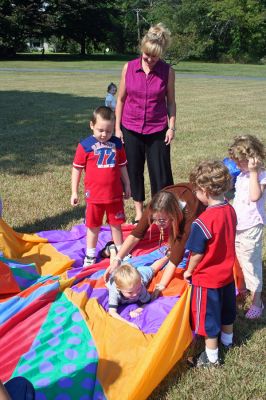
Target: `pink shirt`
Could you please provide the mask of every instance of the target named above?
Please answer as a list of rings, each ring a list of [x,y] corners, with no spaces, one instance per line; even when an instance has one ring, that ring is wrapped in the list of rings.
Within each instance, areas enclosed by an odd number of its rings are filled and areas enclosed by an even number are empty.
[[[266,224],[266,215],[265,211],[264,206],[266,199],[266,191],[264,191],[261,197],[258,201],[254,202],[250,201],[249,196],[249,172],[241,172],[238,176],[236,182],[235,188],[236,190],[233,205],[237,215],[237,230],[243,230],[248,229],[255,226],[259,224]],[[259,175],[259,181],[261,185],[266,185],[266,171],[261,171]]]
[[[126,98],[122,115],[122,125],[129,130],[143,134],[150,134],[162,131],[168,126],[167,106],[166,98],[169,72],[170,65],[161,60],[158,61],[152,71],[147,76],[141,66],[141,57],[139,58],[128,62],[128,65],[125,79],[126,93]]]

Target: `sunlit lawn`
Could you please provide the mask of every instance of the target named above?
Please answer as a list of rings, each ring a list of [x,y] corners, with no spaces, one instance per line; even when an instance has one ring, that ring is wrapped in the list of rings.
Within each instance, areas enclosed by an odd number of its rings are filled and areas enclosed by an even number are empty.
[[[16,231],[35,232],[46,229],[69,229],[83,218],[85,205],[73,210],[70,205],[70,171],[75,148],[79,140],[88,134],[87,124],[93,109],[103,103],[107,85],[112,81],[119,84],[119,73],[124,61],[89,61],[25,61],[21,60],[15,61],[0,61],[0,68],[60,68],[59,72],[46,72],[0,71],[0,104],[1,114],[0,137],[0,191],[4,205],[4,218]],[[235,80],[182,77],[177,76],[176,83],[177,118],[177,136],[172,146],[172,164],[175,182],[186,181],[190,170],[197,160],[209,158],[222,159],[227,156],[227,147],[235,135],[246,133],[257,135],[266,145],[266,80]],[[266,338],[265,317],[259,322],[246,322],[243,317],[243,310],[240,306],[236,329],[237,347],[227,354],[224,366],[213,371],[185,371],[185,364],[179,364],[156,390],[150,398],[167,400],[182,399],[266,399],[265,375],[266,371]],[[197,63],[181,63],[176,68],[177,72],[200,74],[261,77],[266,77],[266,66],[217,65]],[[102,73],[88,72],[61,72],[62,68],[77,69],[99,69]],[[126,207],[128,221],[134,216],[132,202],[128,201]],[[146,193],[149,200],[149,184],[146,176]]]

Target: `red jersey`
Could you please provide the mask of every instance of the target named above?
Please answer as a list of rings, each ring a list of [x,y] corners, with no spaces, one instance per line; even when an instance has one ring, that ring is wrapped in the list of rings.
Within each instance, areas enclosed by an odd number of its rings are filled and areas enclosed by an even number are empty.
[[[96,204],[101,203],[109,204],[122,199],[123,195],[123,188],[121,178],[121,167],[127,164],[126,156],[124,148],[120,139],[114,136],[104,143],[99,142],[94,136],[89,136],[78,145],[74,159],[73,164],[74,167],[85,169],[85,175],[84,182],[86,198],[88,202]]]
[[[220,288],[230,283],[234,280],[233,273],[233,268],[235,260],[235,237],[237,220],[235,211],[231,205],[226,202],[225,203],[209,207],[192,223],[190,236],[185,247],[193,252],[200,254],[204,254],[203,258],[194,270],[192,274],[192,285],[210,288]]]

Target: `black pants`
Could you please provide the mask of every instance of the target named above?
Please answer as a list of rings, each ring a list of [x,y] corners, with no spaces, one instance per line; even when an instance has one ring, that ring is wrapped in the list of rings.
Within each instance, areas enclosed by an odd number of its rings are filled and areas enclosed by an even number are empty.
[[[145,161],[147,158],[147,163],[150,181],[151,191],[152,196],[165,187],[173,184],[173,181],[170,158],[170,145],[166,145],[164,141],[165,139],[166,130],[152,134],[146,135],[141,134],[128,130],[122,126],[122,130],[124,138],[125,148],[128,164],[128,172],[130,181],[133,200],[138,201],[145,201],[144,170]]]

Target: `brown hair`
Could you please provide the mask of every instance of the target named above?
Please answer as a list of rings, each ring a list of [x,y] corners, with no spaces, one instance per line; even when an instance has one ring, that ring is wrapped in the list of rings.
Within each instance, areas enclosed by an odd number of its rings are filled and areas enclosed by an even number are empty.
[[[99,116],[104,120],[111,121],[115,121],[115,115],[113,111],[110,107],[103,106],[99,106],[101,107],[96,108],[93,113],[91,119],[92,124],[95,125],[98,116]]]
[[[108,85],[107,90],[108,94],[112,88],[115,88],[117,91],[117,85],[112,82]]]
[[[234,137],[234,141],[227,151],[229,151],[229,155],[233,160],[238,161],[248,160],[255,157],[259,159],[259,161],[263,162],[266,156],[265,153],[265,149],[263,144],[257,137],[250,135],[240,135],[242,136]]]
[[[203,161],[194,168],[190,174],[190,181],[194,188],[198,188],[205,189],[208,194],[216,196],[227,192],[230,188],[232,183],[232,179],[228,169],[222,162],[218,161]]]
[[[140,50],[145,53],[151,56],[160,57],[164,54],[166,50],[170,45],[171,39],[171,33],[161,22],[156,25],[152,26],[142,39],[140,46]]]
[[[122,264],[119,268],[114,271],[113,276],[114,281],[117,287],[122,290],[135,285],[141,281],[141,276],[138,270],[128,263],[124,263],[126,264]]]
[[[179,204],[178,200],[174,194],[165,190],[161,190],[161,191],[154,195],[148,207],[149,217],[149,223],[152,224],[152,215],[156,212],[164,212],[169,218],[172,222],[170,228],[170,246],[172,246],[175,240],[179,233],[179,225],[183,218],[183,214]]]

